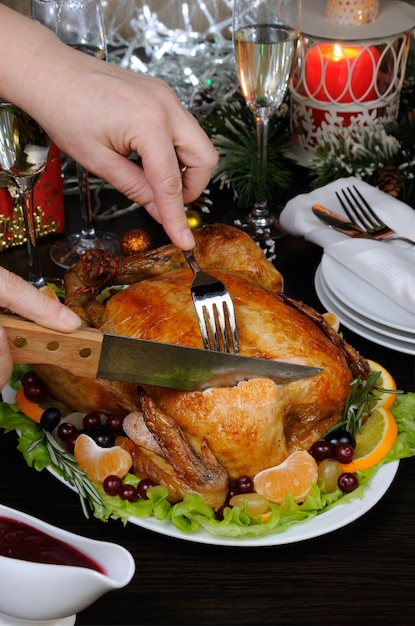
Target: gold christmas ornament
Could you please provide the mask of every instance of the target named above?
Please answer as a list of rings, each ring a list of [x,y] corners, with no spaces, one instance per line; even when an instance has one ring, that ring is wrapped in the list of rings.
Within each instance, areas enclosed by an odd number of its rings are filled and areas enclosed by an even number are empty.
[[[190,229],[193,230],[202,226],[203,222],[202,216],[201,216],[199,212],[191,209],[190,209],[186,211],[186,215]]]
[[[128,256],[141,253],[151,249],[152,245],[152,241],[150,236],[147,232],[140,229],[133,229],[126,232],[122,237],[120,243],[121,251],[124,256]]]

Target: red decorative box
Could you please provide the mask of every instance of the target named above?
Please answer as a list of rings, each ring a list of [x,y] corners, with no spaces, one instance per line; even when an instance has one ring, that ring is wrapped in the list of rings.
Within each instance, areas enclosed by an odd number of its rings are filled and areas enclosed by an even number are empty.
[[[36,234],[38,238],[54,233],[62,233],[65,225],[64,214],[64,205],[63,184],[60,153],[57,147],[52,143],[49,154],[47,165],[45,170],[35,185],[34,192]],[[0,251],[10,247],[20,245],[26,242],[26,236],[23,216],[21,208],[15,201],[17,191],[15,187],[0,170]]]

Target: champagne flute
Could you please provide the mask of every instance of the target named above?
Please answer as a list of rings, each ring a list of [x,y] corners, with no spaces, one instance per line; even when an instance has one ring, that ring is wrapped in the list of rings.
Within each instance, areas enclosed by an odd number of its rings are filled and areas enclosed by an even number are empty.
[[[234,0],[233,9],[233,36],[235,57],[241,90],[247,104],[255,117],[257,133],[257,173],[254,205],[242,219],[241,226],[256,240],[278,238],[282,234],[278,225],[278,218],[270,209],[266,196],[266,169],[268,128],[269,120],[282,103],[286,93],[294,61],[299,35],[300,0]]]
[[[101,4],[99,0],[31,0],[32,17],[50,28],[66,44],[85,53],[106,60],[106,42]],[[99,248],[109,250],[117,254],[120,252],[119,239],[113,232],[96,232],[93,221],[88,171],[76,163],[81,215],[81,231],[71,235],[54,243],[51,248],[50,255],[53,261],[61,267],[66,268],[77,262],[86,250]]]
[[[33,200],[33,188],[46,166],[51,140],[36,121],[19,108],[6,101],[0,100],[0,165],[7,176],[11,179],[18,189],[18,201],[22,209],[26,231],[28,258],[28,281],[37,288],[45,287],[46,283],[41,271],[37,245]],[[58,282],[52,278],[51,282]]]

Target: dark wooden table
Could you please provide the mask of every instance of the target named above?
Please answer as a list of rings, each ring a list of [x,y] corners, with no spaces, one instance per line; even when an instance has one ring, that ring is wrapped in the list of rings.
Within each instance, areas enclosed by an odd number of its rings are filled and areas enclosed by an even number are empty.
[[[132,552],[136,561],[136,573],[131,583],[123,589],[109,593],[77,616],[77,625],[225,625],[364,625],[414,624],[415,610],[415,459],[404,460],[390,489],[382,499],[360,519],[337,531],[311,540],[277,547],[243,548],[209,546],[165,537],[132,525],[123,526],[114,520],[106,523],[84,518],[77,497],[46,471],[39,473],[27,467],[21,455],[15,450],[16,436],[0,433],[0,501],[73,532],[119,543]],[[278,242],[276,264],[285,277],[285,291],[322,311],[314,290],[313,276],[321,255],[321,250],[299,238],[286,237]],[[345,337],[364,355],[383,364],[394,376],[400,389],[415,391],[414,358],[377,345],[358,336],[344,328]],[[112,229],[121,234],[132,227],[152,227],[144,213],[138,211],[112,223],[100,225],[100,229]],[[0,253],[0,264],[24,274],[25,249],[17,249]],[[40,242],[44,274],[60,272],[48,259],[50,239]]]

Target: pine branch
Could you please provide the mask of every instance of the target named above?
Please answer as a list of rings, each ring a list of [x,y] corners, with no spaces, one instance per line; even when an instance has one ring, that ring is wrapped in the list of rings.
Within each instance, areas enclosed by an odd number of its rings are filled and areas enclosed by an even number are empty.
[[[240,206],[248,206],[254,201],[257,173],[257,148],[256,125],[254,116],[247,106],[241,95],[237,94],[233,101],[216,109],[208,116],[201,123],[218,151],[220,159],[212,180],[219,183],[220,188],[232,189],[236,203]],[[269,122],[269,134],[267,147],[266,174],[266,186],[265,191],[268,202],[277,203],[282,191],[288,188],[293,179],[289,159],[285,157],[284,152],[290,147],[290,140],[288,128],[287,105],[283,105],[281,115],[275,114]]]

